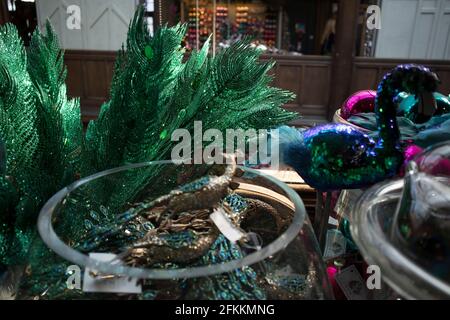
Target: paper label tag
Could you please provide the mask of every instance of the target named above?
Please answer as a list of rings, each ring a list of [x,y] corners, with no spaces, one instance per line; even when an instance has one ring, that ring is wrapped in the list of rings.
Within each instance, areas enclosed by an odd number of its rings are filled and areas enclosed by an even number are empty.
[[[327,231],[325,248],[324,253],[324,259],[328,259],[337,257],[342,255],[345,254],[346,250],[346,246],[347,242],[345,237],[339,230],[335,229],[331,229]]]
[[[363,279],[358,271],[354,265],[351,265],[343,270],[334,277],[336,281],[348,300],[367,300],[369,297],[369,292]]]
[[[137,278],[123,277],[116,276],[114,277],[102,277],[100,273],[98,277],[92,275],[93,270],[89,268],[86,268],[84,273],[83,284],[83,292],[93,292],[116,293],[125,293],[138,294],[142,293],[142,286],[137,284],[138,280]],[[102,253],[90,253],[89,256],[93,259],[100,261],[106,262],[110,262],[116,258],[116,254]]]
[[[337,227],[339,225],[339,221],[331,216],[329,216],[328,224],[332,225]]]
[[[235,227],[228,217],[227,217],[225,212],[224,212],[223,208],[218,208],[210,215],[210,219],[212,220],[219,230],[230,242],[235,243],[241,239],[246,235],[242,231]]]
[[[356,201],[363,192],[363,190],[359,189],[354,189],[350,190],[342,190],[339,196],[334,209],[338,217],[343,217],[349,220],[349,216],[351,209]]]

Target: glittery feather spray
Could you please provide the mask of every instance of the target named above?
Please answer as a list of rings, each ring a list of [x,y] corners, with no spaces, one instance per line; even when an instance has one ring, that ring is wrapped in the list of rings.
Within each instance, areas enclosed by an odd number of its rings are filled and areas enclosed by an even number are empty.
[[[153,38],[148,35],[142,9],[139,9],[129,28],[126,51],[122,50],[119,54],[111,90],[111,99],[102,108],[98,119],[90,123],[86,134],[88,153],[93,155],[92,162],[98,171],[128,163],[134,163],[150,160],[166,160],[171,158],[170,152],[177,143],[170,140],[175,129],[186,128],[193,134],[194,121],[202,121],[203,131],[213,128],[223,132],[227,129],[261,129],[270,128],[295,118],[296,114],[284,110],[279,107],[294,97],[292,93],[268,86],[272,78],[266,73],[273,66],[272,62],[257,62],[261,52],[251,47],[249,39],[245,39],[220,52],[215,57],[209,56],[209,40],[199,52],[194,51],[186,62],[183,62],[184,50],[180,45],[186,31],[186,25],[180,25],[170,28],[162,27],[156,31]],[[145,186],[145,182],[153,181],[162,174],[152,168],[147,174],[130,173],[129,178],[124,184],[128,186],[127,191],[111,188],[112,198],[107,202],[120,204],[137,194]]]
[[[0,135],[4,139],[6,158],[6,162],[0,176],[0,262],[7,264],[18,263],[25,259],[28,247],[35,233],[36,216],[41,206],[54,192],[75,179],[79,164],[83,161],[80,155],[83,137],[78,100],[67,100],[65,83],[66,72],[56,36],[48,23],[47,34],[43,35],[37,30],[33,35],[28,54],[25,50],[15,27],[9,24],[0,28]]]
[[[98,119],[89,124],[86,135],[83,135],[80,115],[79,100],[69,100],[66,95],[65,77],[66,71],[56,35],[48,23],[45,35],[35,31],[28,54],[25,50],[15,27],[11,25],[0,26],[0,136],[4,141],[7,158],[4,172],[0,172],[0,264],[25,264],[29,246],[36,234],[35,229],[36,218],[40,208],[50,196],[69,183],[92,173],[130,163],[154,160],[169,159],[172,147],[171,134],[176,128],[185,128],[193,132],[194,121],[202,121],[204,129],[253,128],[258,129],[275,127],[297,117],[295,113],[285,111],[280,106],[293,98],[292,93],[268,86],[272,78],[267,73],[273,62],[258,62],[260,52],[251,47],[249,40],[240,41],[213,57],[208,55],[209,43],[184,61],[184,49],[180,46],[186,30],[186,26],[164,27],[157,30],[153,38],[148,35],[142,7],[139,7],[130,26],[126,46],[118,54],[109,100],[102,106]],[[157,185],[155,178],[164,182],[171,173],[163,172],[163,168],[154,168],[137,174],[124,175],[122,182],[130,188],[117,188],[113,185],[98,197],[100,202],[108,201],[112,207],[118,207],[133,198],[150,183]],[[37,238],[34,244],[33,264],[48,263],[45,246]],[[70,236],[73,230],[62,228],[59,232]],[[78,219],[78,212],[74,212],[74,219]]]

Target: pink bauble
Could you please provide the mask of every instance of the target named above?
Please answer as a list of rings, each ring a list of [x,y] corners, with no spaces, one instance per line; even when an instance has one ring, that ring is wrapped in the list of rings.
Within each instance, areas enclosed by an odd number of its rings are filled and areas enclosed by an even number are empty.
[[[405,162],[408,162],[414,158],[415,156],[423,151],[423,149],[416,145],[412,144],[408,146],[407,146],[404,151],[404,156]]]
[[[405,174],[406,167],[407,165],[416,155],[420,154],[423,150],[422,148],[416,145],[412,144],[410,144],[404,149],[403,153],[404,157],[404,161],[402,167],[400,168],[399,175],[401,177],[403,177]]]
[[[433,159],[427,158],[420,155],[424,150],[424,149],[416,145],[411,144],[407,146],[404,150],[404,162],[402,167],[400,170],[400,176],[404,176],[406,167],[409,162],[414,159],[420,166],[427,169],[429,174],[438,175],[450,175],[450,160],[442,157],[436,157]]]
[[[359,91],[353,94],[345,101],[341,107],[341,117],[346,120],[351,116],[355,114],[362,113],[373,112],[375,107],[376,91],[370,90],[362,90],[364,91]]]

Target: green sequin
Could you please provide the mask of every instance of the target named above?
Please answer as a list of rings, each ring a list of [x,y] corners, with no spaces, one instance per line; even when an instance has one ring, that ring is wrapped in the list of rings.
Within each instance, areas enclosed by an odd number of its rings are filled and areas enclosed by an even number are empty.
[[[153,58],[154,54],[153,50],[151,46],[147,45],[145,48],[145,55],[150,61]]]
[[[165,130],[163,130],[160,134],[160,139],[163,140],[167,138],[168,132],[166,128]]]

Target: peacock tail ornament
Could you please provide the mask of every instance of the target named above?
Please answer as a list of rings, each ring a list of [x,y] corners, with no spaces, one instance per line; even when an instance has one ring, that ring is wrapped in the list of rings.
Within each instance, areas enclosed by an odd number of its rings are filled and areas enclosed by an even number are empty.
[[[304,131],[300,131],[287,127],[280,127],[280,139],[283,161],[294,168],[308,184],[322,191],[358,188],[370,185],[396,175],[403,162],[403,152],[400,142],[400,133],[396,117],[397,107],[396,98],[400,92],[406,92],[417,95],[427,92],[435,92],[439,81],[436,75],[426,67],[410,64],[398,66],[385,76],[379,85],[375,102],[375,111],[377,127],[377,137],[373,138],[352,126],[343,124],[327,124]]]
[[[174,129],[185,128],[193,134],[194,121],[202,121],[203,129],[215,128],[223,132],[227,129],[260,129],[273,128],[296,118],[297,114],[286,111],[280,107],[294,97],[292,93],[268,86],[272,78],[267,74],[274,62],[259,62],[260,51],[252,47],[248,38],[236,43],[213,57],[209,55],[209,41],[198,51],[194,51],[185,59],[185,50],[181,46],[187,26],[161,27],[152,38],[148,33],[143,8],[139,7],[130,25],[126,45],[118,54],[109,99],[101,108],[98,119],[89,124],[86,134],[83,133],[79,100],[67,98],[65,82],[66,70],[56,35],[48,22],[45,35],[37,31],[33,35],[30,48],[26,51],[15,27],[9,24],[0,27],[0,140],[5,145],[0,150],[0,263],[8,265],[25,263],[31,259],[35,270],[55,259],[36,236],[36,219],[41,207],[53,194],[75,180],[103,170],[131,163],[170,159],[172,147],[177,143],[170,140]],[[154,168],[123,176],[116,184],[104,188],[104,194],[99,194],[99,202],[111,204],[107,211],[110,219],[121,210],[121,206],[144,190],[158,187],[162,193],[176,186],[176,181],[167,178],[174,174],[156,166]],[[73,211],[73,219],[83,219],[96,204],[80,198],[78,209]],[[77,237],[79,231],[68,225],[57,231],[62,235]],[[34,254],[28,254],[31,243],[34,243]],[[130,186],[125,191],[122,185]]]

